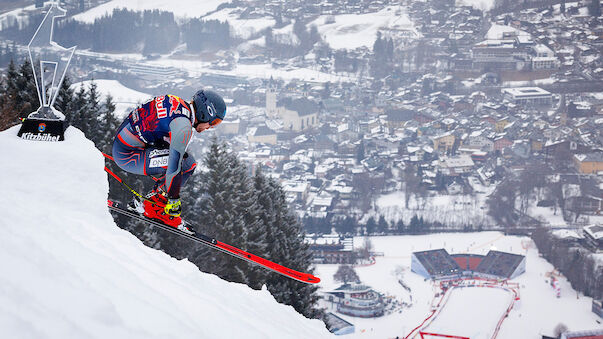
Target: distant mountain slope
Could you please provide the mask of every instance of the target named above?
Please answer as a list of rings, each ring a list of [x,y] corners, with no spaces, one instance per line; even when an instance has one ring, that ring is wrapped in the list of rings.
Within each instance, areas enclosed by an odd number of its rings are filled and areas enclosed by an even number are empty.
[[[268,291],[254,291],[244,285],[226,282],[214,276],[202,273],[187,260],[178,261],[161,252],[144,246],[137,238],[116,226],[106,207],[108,180],[103,170],[103,157],[78,129],[71,127],[66,131],[66,141],[57,143],[25,141],[16,136],[18,126],[0,133],[0,203],[3,207],[0,225],[0,327],[3,338],[319,338],[331,336],[321,321],[306,319],[290,307],[276,303]]]
[[[132,10],[152,10],[156,9],[160,10],[173,12],[175,16],[188,17],[199,17],[217,9],[220,4],[231,2],[227,0],[206,0],[202,1],[194,0],[179,0],[175,2],[168,0],[147,0],[143,1],[137,0],[113,0],[98,6],[90,9],[75,16],[74,19],[85,22],[92,23],[94,20],[112,12],[115,8],[126,8]]]

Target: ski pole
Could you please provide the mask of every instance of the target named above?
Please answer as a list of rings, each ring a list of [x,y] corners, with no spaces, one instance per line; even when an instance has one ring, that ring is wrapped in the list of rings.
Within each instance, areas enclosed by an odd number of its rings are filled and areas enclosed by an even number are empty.
[[[126,188],[132,193],[138,197],[144,200],[148,200],[147,198],[143,196],[139,193],[133,189],[128,185],[119,177],[109,169],[105,165],[104,170],[114,178],[121,184]]]

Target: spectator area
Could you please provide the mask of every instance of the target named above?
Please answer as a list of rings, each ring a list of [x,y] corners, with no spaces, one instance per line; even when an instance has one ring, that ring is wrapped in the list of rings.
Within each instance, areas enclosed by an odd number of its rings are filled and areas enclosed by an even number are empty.
[[[460,274],[462,270],[455,260],[451,257],[445,249],[439,249],[437,250],[433,250],[418,252],[414,252],[413,255],[419,261],[430,276],[446,276]]]
[[[494,251],[490,251],[483,260],[482,260],[475,270],[476,272],[506,278],[510,278],[525,258],[524,256],[504,252]]]
[[[471,254],[459,254],[451,255],[444,249],[439,249],[413,253],[411,267],[412,271],[427,278],[440,278],[454,275],[467,274],[473,272],[479,274],[495,277],[504,278],[513,278],[525,271],[525,257],[521,255],[497,251],[489,251],[487,256]]]
[[[481,262],[485,256],[481,255],[467,254],[455,254],[450,256],[452,256],[452,257],[457,263],[461,268],[463,270],[469,270],[474,271],[478,266]]]

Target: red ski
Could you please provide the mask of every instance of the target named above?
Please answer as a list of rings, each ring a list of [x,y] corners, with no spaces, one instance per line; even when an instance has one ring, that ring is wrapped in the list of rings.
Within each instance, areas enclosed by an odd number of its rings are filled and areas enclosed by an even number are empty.
[[[320,282],[320,278],[308,273],[299,272],[253,254],[249,253],[238,248],[219,241],[214,238],[198,233],[194,235],[188,234],[173,227],[145,217],[128,209],[120,203],[109,199],[108,204],[109,209],[116,212],[129,217],[146,222],[153,226],[215,249],[236,257],[258,265],[287,277],[304,283],[313,284]],[[194,230],[198,228],[193,226]]]

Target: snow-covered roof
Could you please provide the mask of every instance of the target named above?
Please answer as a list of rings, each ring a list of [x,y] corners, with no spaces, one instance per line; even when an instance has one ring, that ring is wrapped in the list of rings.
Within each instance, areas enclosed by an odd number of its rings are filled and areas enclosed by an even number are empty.
[[[502,89],[502,93],[507,93],[511,95],[516,98],[529,97],[537,95],[538,96],[547,95],[551,95],[551,93],[539,87],[516,87],[512,88],[506,88]]]
[[[583,228],[583,230],[587,233],[593,238],[597,240],[602,239],[603,237],[603,226],[597,225],[591,225]]]

